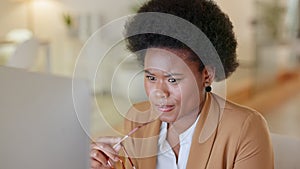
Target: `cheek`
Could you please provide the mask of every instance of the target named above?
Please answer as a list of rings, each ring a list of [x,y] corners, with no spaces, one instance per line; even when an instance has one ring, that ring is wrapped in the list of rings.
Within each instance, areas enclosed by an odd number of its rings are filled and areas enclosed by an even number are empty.
[[[176,98],[174,99],[178,101],[177,102],[181,101],[183,99],[184,95],[183,91],[182,93],[182,88],[180,87],[175,87],[177,88],[172,88],[170,92],[171,94],[170,95],[174,98]]]
[[[178,100],[180,100],[183,105],[191,104],[195,102],[199,102],[200,97],[201,99],[200,93],[202,93],[198,90],[200,90],[197,85],[193,85],[192,84],[188,85],[184,85],[179,88],[175,91],[174,92],[177,99]]]
[[[151,84],[149,84],[145,79],[144,82],[144,88],[147,96],[149,97],[149,96],[151,89]]]

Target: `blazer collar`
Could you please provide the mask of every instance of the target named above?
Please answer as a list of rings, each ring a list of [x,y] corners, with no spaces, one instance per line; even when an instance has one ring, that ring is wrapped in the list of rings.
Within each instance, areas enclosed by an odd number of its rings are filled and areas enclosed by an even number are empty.
[[[223,112],[225,101],[212,93],[208,93],[206,96],[206,100],[204,105],[201,111],[201,116],[196,126],[193,137],[188,160],[187,167],[185,168],[205,168],[208,162],[210,157],[211,151],[213,147],[219,122],[221,118]],[[143,137],[147,139],[140,142],[138,147],[140,147],[138,154],[146,158],[141,159],[137,160],[138,168],[150,168],[148,169],[156,168],[156,163],[158,138],[160,130],[161,122],[160,120],[156,120],[150,124],[143,127],[143,130],[141,130]]]
[[[187,166],[186,168],[199,168],[203,169],[207,166],[215,140],[220,119],[221,119],[223,107],[225,107],[221,105],[226,102],[224,102],[215,95],[213,94],[207,94],[207,99],[203,108],[201,112],[201,117],[198,122],[193,136],[192,143],[190,150]]]

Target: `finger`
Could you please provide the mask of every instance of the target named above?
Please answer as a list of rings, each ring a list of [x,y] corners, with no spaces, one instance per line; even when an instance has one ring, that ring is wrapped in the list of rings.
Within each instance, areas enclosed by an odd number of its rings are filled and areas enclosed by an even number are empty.
[[[93,147],[92,146],[92,150],[97,150],[102,152],[105,154],[99,153],[103,155],[104,155],[116,162],[117,161],[119,161],[118,152],[114,150],[111,146],[111,145],[99,143],[97,143],[97,145]]]
[[[109,166],[110,167],[114,165],[114,162],[113,161],[109,161],[109,158],[104,154],[103,154],[100,152],[96,150],[93,150],[91,154],[91,158],[92,158],[97,161],[101,164],[105,166]]]
[[[106,166],[105,166],[101,164],[93,159],[91,159],[91,169],[111,169],[114,167]]]
[[[93,147],[97,146],[95,142],[92,142],[90,145],[90,149],[93,149]]]
[[[119,151],[121,148],[119,144],[122,138],[120,137],[116,137],[109,136],[105,137],[100,137],[95,140],[94,144],[98,144],[99,145],[98,143],[105,143],[110,145],[114,148],[116,152],[120,152]]]
[[[109,168],[114,168],[113,165],[114,167],[114,163],[113,160],[112,162],[110,158],[107,162],[107,166],[111,167]]]
[[[92,169],[101,169],[101,164],[97,161],[95,159],[91,158],[91,160],[90,164]]]

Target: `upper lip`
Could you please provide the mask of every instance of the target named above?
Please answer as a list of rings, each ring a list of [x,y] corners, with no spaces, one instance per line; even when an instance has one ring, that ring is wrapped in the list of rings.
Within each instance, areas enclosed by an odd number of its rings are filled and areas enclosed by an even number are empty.
[[[155,105],[159,108],[172,107],[175,105],[161,105],[157,104]]]

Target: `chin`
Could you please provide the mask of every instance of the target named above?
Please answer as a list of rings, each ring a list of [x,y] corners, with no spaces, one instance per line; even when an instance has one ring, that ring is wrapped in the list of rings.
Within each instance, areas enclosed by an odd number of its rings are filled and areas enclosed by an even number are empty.
[[[161,115],[160,118],[161,121],[169,123],[172,123],[176,121],[176,117],[172,117],[164,115]]]

